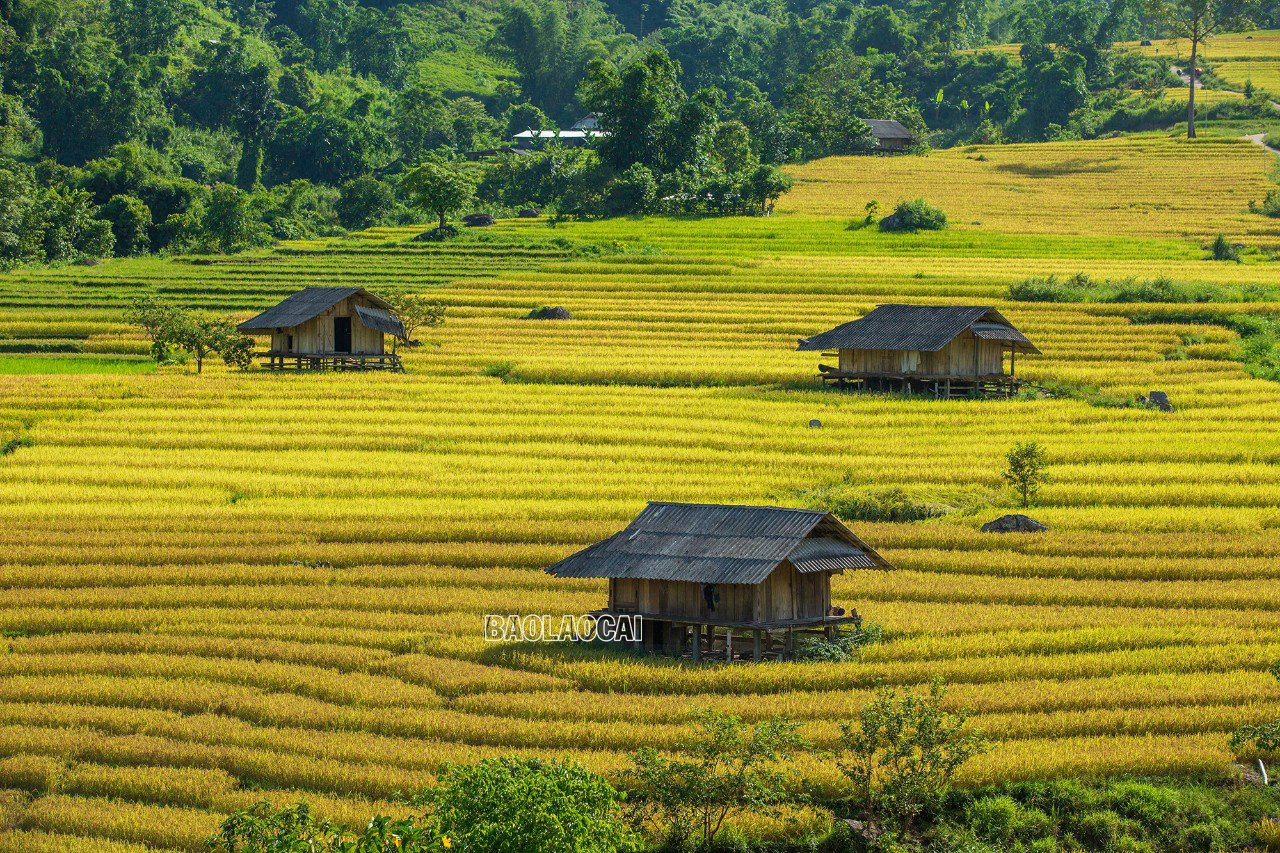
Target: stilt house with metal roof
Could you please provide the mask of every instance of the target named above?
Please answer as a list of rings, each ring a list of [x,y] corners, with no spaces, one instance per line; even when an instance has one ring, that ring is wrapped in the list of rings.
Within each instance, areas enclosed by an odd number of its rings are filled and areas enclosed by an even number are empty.
[[[277,305],[238,326],[245,334],[270,334],[269,350],[259,356],[263,367],[272,370],[382,370],[403,371],[400,356],[386,350],[386,337],[405,340],[404,325],[386,301],[360,287],[316,287],[312,286],[290,296]]]
[[[892,568],[882,557],[828,512],[788,508],[651,502],[625,529],[549,567],[546,572],[561,578],[606,578],[609,582],[608,606],[599,613],[642,616],[644,647],[699,660],[708,656],[761,659],[788,656],[796,632],[832,633],[840,625],[861,622],[857,614],[832,605],[831,577],[847,570]]]
[[[821,351],[825,357],[838,359],[836,364],[819,364],[819,376],[822,381],[861,389],[931,394],[940,398],[967,396],[1008,396],[1016,393],[1021,383],[1016,374],[1018,354],[1040,354],[1040,350],[994,308],[979,306],[931,306],[883,304],[861,318],[799,341],[799,351]]]
[[[872,137],[876,140],[876,152],[901,152],[909,150],[916,142],[915,136],[902,124],[898,120],[868,119],[865,122],[871,130]]]

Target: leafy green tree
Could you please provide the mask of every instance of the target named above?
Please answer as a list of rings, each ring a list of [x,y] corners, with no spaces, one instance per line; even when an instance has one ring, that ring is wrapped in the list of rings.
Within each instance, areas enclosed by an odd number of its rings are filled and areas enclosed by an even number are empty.
[[[126,313],[127,321],[139,327],[151,341],[151,354],[158,361],[165,361],[174,349],[188,352],[196,361],[198,374],[202,372],[203,362],[210,354],[219,354],[227,365],[247,369],[252,363],[253,341],[238,331],[234,322],[228,319],[208,316],[165,303],[152,296],[135,299]]]
[[[433,150],[453,144],[451,103],[438,90],[418,83],[396,93],[393,104],[393,124],[392,135],[402,158],[412,162],[420,161]]]
[[[352,230],[367,228],[384,222],[396,208],[396,202],[391,185],[370,175],[352,179],[342,184],[335,208],[339,221],[343,227]]]
[[[346,43],[347,54],[353,73],[375,78],[396,89],[403,86],[413,65],[423,52],[418,49],[400,6],[386,11],[358,5],[347,34]]]
[[[745,198],[750,203],[759,205],[761,212],[766,212],[773,203],[783,194],[790,190],[793,184],[793,179],[775,166],[764,164],[757,167],[748,178],[745,185]]]
[[[414,334],[419,328],[438,327],[445,322],[446,305],[442,301],[414,293],[394,293],[385,298],[404,326],[406,345],[417,346],[420,342],[414,339]]]
[[[1188,138],[1196,138],[1196,92],[1199,76],[1198,64],[1201,50],[1205,43],[1218,34],[1247,27],[1261,10],[1258,0],[1146,0],[1145,10],[1148,15],[1162,24],[1170,37],[1187,39],[1189,43],[1189,60],[1186,70],[1189,91],[1187,112]]]
[[[58,186],[46,189],[41,193],[36,216],[42,230],[41,237],[43,260],[56,261],[109,257],[114,244],[114,237],[110,223],[97,217],[97,209],[86,191]]]
[[[610,134],[598,143],[599,156],[604,164],[615,172],[621,172],[636,162],[652,169],[662,167],[666,161],[667,131],[675,122],[686,97],[678,81],[679,69],[666,53],[654,47],[622,71],[610,63],[598,62],[592,64],[579,92],[579,98],[587,108],[600,115],[600,126]]]
[[[143,76],[149,73],[145,63],[126,60],[115,42],[86,26],[56,30],[50,37],[22,47],[20,61],[8,62],[6,88],[20,95],[27,110],[40,124],[45,154],[65,164],[79,165],[126,140],[163,135],[173,126],[159,89],[147,86]]]
[[[111,21],[119,42],[131,52],[142,53],[166,53],[176,48],[183,33],[199,20],[200,6],[191,0],[110,0]]]
[[[204,207],[201,222],[202,239],[211,250],[222,253],[233,253],[256,247],[269,245],[271,241],[270,234],[255,208],[251,195],[232,186],[223,184],[215,187],[208,202]]]
[[[751,143],[751,134],[745,124],[737,120],[721,121],[716,127],[710,146],[722,172],[729,176],[740,177],[754,170],[759,161]]]
[[[1048,463],[1047,454],[1043,446],[1033,441],[1016,443],[1006,454],[1006,467],[1001,474],[1002,478],[1014,489],[1021,507],[1026,508],[1032,505],[1041,487],[1048,479],[1047,467]]]
[[[412,206],[438,217],[440,229],[445,228],[448,216],[467,207],[475,198],[476,184],[470,175],[451,164],[427,161],[407,172],[401,180],[400,187]]]
[[[167,333],[167,339],[170,344],[189,353],[195,359],[198,374],[202,373],[203,361],[212,354],[219,354],[227,365],[245,369],[251,365],[253,341],[238,331],[234,322],[228,319],[205,316],[185,311],[180,311],[175,314]]]
[[[0,93],[0,157],[15,157],[30,159],[39,153],[42,145],[42,137],[39,126],[27,110],[19,96]],[[0,51],[4,41],[0,38]]]
[[[161,301],[153,296],[145,296],[134,299],[126,313],[126,321],[140,328],[151,342],[150,351],[153,358],[158,362],[163,362],[168,358],[175,330],[181,316],[181,311],[175,307]]]
[[[784,121],[802,142],[805,155],[809,157],[862,152],[875,147],[875,140],[863,118],[897,118],[918,134],[924,127],[916,110],[896,85],[877,79],[873,63],[845,51],[833,51],[822,55],[815,66],[786,92]]]
[[[854,50],[864,54],[869,50],[875,50],[883,53],[902,54],[908,52],[914,45],[914,39],[910,33],[905,17],[898,11],[887,5],[876,5],[867,10],[857,21],[852,42]]]
[[[272,78],[271,68],[264,64],[257,64],[250,67],[235,80],[232,96],[235,104],[232,125],[241,141],[242,151],[237,171],[237,185],[245,189],[251,189],[259,184],[262,170],[263,146],[271,138],[283,115],[283,108],[276,98],[276,85]]]
[[[749,727],[740,717],[708,709],[695,709],[693,732],[676,746],[673,756],[647,746],[629,756],[633,765],[618,777],[628,793],[626,805],[634,825],[664,835],[678,849],[692,840],[711,847],[731,813],[772,814],[781,805],[795,800],[789,786],[793,779],[787,762],[797,753],[810,748],[798,731],[798,724],[786,718],[774,718]]]
[[[651,170],[639,163],[634,163],[606,185],[603,201],[603,212],[613,215],[642,214],[652,210],[658,194],[658,184]]]
[[[500,853],[616,853],[642,850],[639,841],[617,817],[621,795],[602,777],[573,762],[551,763],[536,758],[498,757],[467,765],[448,765],[441,771],[439,787],[425,791],[421,799],[429,805],[440,833],[460,850]]]
[[[986,750],[986,743],[981,735],[967,730],[968,713],[951,713],[942,708],[945,690],[940,680],[934,680],[928,693],[918,694],[885,686],[861,709],[856,720],[842,722],[840,769],[851,782],[853,801],[872,815],[888,821],[909,834],[916,819],[926,812],[936,812],[946,794],[956,771],[970,758]]]
[[[1085,105],[1089,95],[1085,71],[1085,60],[1077,54],[1056,50],[1045,45],[1025,44],[1020,50],[1027,81],[1025,123],[1030,125],[1033,132],[1042,138],[1045,130],[1051,125],[1066,125],[1075,111]]]
[[[369,116],[370,103],[362,101],[343,111],[339,105],[330,103],[308,110],[292,109],[278,127],[267,147],[267,171],[276,180],[306,179],[317,183],[338,184],[376,171],[391,160],[392,146],[382,127]]]
[[[519,74],[521,87],[529,101],[550,115],[564,117],[572,102],[578,82],[583,79],[591,62],[608,55],[604,40],[613,35],[613,26],[593,4],[569,3],[564,0],[514,0],[504,5],[493,43],[498,53],[511,61]]]
[[[101,209],[102,215],[110,222],[114,238],[113,255],[122,256],[144,254],[150,246],[149,232],[152,224],[151,210],[141,200],[133,196],[120,194],[112,197]]]
[[[241,154],[237,169],[237,185],[251,190],[260,180],[264,146],[272,137],[284,114],[277,95],[277,87],[271,67],[256,57],[253,47],[246,38],[228,31],[200,55],[184,103],[193,116],[207,126],[233,130],[241,144]]]
[[[510,136],[528,129],[549,129],[555,126],[542,110],[530,103],[516,103],[511,105],[503,112],[501,120],[507,135]]]
[[[297,9],[298,26],[297,31],[305,44],[314,51],[316,63],[321,70],[334,70],[347,58],[347,41],[359,9],[356,0],[302,0]]]
[[[0,268],[5,268],[29,261],[43,260],[43,256],[37,218],[39,194],[33,171],[29,166],[7,159],[0,159]]]

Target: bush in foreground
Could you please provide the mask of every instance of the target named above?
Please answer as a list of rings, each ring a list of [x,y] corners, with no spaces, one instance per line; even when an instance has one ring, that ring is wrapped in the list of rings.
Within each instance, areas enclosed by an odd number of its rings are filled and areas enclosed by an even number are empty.
[[[911,232],[923,230],[941,230],[947,228],[947,218],[945,212],[921,198],[899,202],[893,213],[881,220],[879,224],[880,229],[884,231]]]
[[[609,853],[642,849],[637,837],[616,818],[621,796],[604,778],[573,762],[551,763],[534,758],[500,757],[472,764],[447,766],[441,774],[441,785],[424,793],[422,801],[429,806],[439,832],[460,850],[490,853]]]
[[[406,798],[405,803],[422,808],[419,815],[396,819],[381,815],[373,817],[363,829],[357,830],[316,817],[305,802],[279,810],[265,800],[227,816],[218,834],[207,840],[208,849],[230,853],[266,853],[270,851],[308,851],[312,853],[432,853],[449,850],[465,853],[620,853],[642,849],[639,840],[617,817],[622,796],[604,778],[573,762],[549,763],[539,759],[507,756],[467,765],[446,765],[440,773],[440,785]]]

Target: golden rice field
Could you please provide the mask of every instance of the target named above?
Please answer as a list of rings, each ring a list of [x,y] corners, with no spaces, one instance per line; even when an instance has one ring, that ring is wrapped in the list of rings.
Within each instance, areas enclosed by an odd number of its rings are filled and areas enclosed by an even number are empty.
[[[1208,62],[1217,76],[1232,86],[1243,87],[1249,80],[1257,88],[1280,99],[1280,30],[1258,30],[1251,32],[1226,34],[1212,38],[1201,49],[1202,62]],[[1151,55],[1170,56],[1177,60],[1189,60],[1191,46],[1186,39],[1178,40],[1156,40],[1149,46],[1140,46],[1135,43],[1125,44]]]
[[[1256,30],[1251,32],[1233,33],[1218,35],[1201,45],[1198,62],[1208,64],[1217,76],[1232,87],[1243,87],[1249,80],[1257,89],[1265,91],[1280,100],[1280,30]],[[1188,39],[1154,39],[1150,45],[1142,45],[1138,42],[1122,42],[1117,47],[1138,50],[1147,55],[1168,57],[1177,62],[1189,62],[1190,46]],[[1017,61],[1021,44],[986,45],[966,52],[988,51],[1004,54]]]
[[[1144,139],[1101,143],[950,152],[919,159],[836,160],[801,167],[799,187],[770,219],[509,222],[448,245],[409,242],[416,229],[384,229],[206,265],[141,259],[0,276],[0,343],[138,355],[146,346],[121,320],[129,298],[147,292],[244,317],[306,283],[437,292],[450,313],[399,375],[286,376],[166,367],[154,372],[0,373],[0,436],[29,439],[0,462],[0,851],[196,850],[224,814],[264,796],[286,803],[303,796],[335,819],[363,820],[401,790],[430,782],[440,763],[509,752],[572,756],[607,772],[640,744],[672,744],[697,704],[757,717],[790,713],[823,745],[877,684],[951,683],[950,703],[971,707],[996,748],[964,769],[966,781],[1133,772],[1221,776],[1231,773],[1228,731],[1280,715],[1280,685],[1265,669],[1280,657],[1280,385],[1249,377],[1231,357],[1239,339],[1221,327],[1130,323],[1143,306],[1006,303],[1008,283],[1049,272],[1280,286],[1280,263],[1222,264],[1204,260],[1202,224],[1230,221],[1232,235],[1277,236],[1238,211],[1265,181],[1257,148]],[[687,666],[663,659],[483,643],[483,613],[583,612],[604,602],[601,582],[553,580],[541,568],[620,527],[649,499],[795,504],[805,491],[849,476],[856,484],[996,488],[1002,453],[1023,438],[1045,444],[1054,476],[1034,514],[1053,528],[1042,536],[998,537],[977,529],[1001,508],[919,524],[854,524],[898,569],[839,576],[834,596],[890,633],[855,663]],[[1119,395],[1166,389],[1177,413],[1095,407],[1077,400],[935,402],[813,391],[814,357],[793,351],[797,339],[892,300],[997,305],[1046,352],[1022,366],[1030,377],[1091,383]],[[847,228],[869,196],[888,201],[921,191],[953,213],[957,229],[908,237]],[[542,303],[568,306],[575,319],[549,324],[518,319]],[[816,783],[835,784],[832,766],[814,761],[804,770]]]
[[[1266,174],[1275,157],[1245,140],[1217,137],[1187,140],[1164,134],[1146,134],[1095,141],[968,147],[935,151],[924,157],[878,159],[846,157],[818,161],[795,168],[796,188],[777,204],[780,211],[825,216],[854,216],[872,198],[889,207],[904,198],[924,195],[944,205],[955,227],[1027,233],[1202,238],[1222,233],[1252,241],[1280,244],[1280,221],[1248,213],[1247,204],[1275,187]]]

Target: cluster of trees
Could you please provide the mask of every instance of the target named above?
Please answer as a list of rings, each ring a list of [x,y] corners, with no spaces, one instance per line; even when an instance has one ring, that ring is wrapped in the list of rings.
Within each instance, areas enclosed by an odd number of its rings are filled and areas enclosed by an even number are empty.
[[[803,792],[794,765],[799,755],[817,752],[790,718],[774,718],[750,725],[739,717],[707,709],[696,709],[691,732],[668,752],[646,747],[631,755],[631,766],[610,781],[573,763],[552,763],[533,758],[502,757],[443,768],[438,786],[403,798],[421,814],[400,820],[377,816],[359,831],[317,819],[305,804],[277,811],[265,802],[229,816],[208,846],[231,853],[291,849],[369,853],[452,850],[491,853],[615,853],[643,850],[653,841],[670,850],[711,849],[723,838],[731,816],[778,816],[788,807],[811,806],[865,819],[889,850],[920,837],[939,815],[957,769],[987,747],[983,737],[969,728],[966,714],[943,709],[944,688],[937,682],[925,693],[882,688],[854,719],[845,722],[835,757],[848,785],[843,795],[831,801]]]
[[[1114,39],[1187,33],[1198,39],[1275,14],[1254,0],[1079,0],[975,3],[968,0],[922,0],[909,15],[899,2],[868,6],[848,0],[657,0],[639,5],[612,0],[496,0],[362,5],[355,0],[115,0],[87,5],[65,0],[3,0],[0,17],[0,264],[173,250],[234,251],[270,242],[416,218],[414,187],[400,182],[408,170],[430,160],[468,174],[478,204],[494,209],[533,205],[577,215],[678,211],[733,212],[764,209],[787,185],[776,166],[787,161],[864,150],[871,144],[864,118],[893,118],[944,143],[1085,136],[1170,118],[1125,107],[1130,89],[1156,89],[1170,79],[1167,61],[1112,50]],[[514,131],[565,125],[594,110],[612,135],[594,151],[553,150],[529,156],[501,155]],[[999,53],[961,52],[992,40],[1024,41],[1021,63]]]

